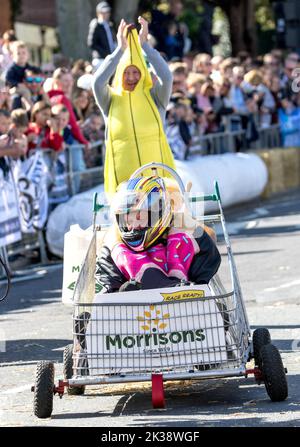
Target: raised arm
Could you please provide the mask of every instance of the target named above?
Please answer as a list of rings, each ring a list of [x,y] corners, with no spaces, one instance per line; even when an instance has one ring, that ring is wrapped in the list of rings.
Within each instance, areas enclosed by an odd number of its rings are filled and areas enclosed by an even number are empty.
[[[111,93],[109,87],[109,81],[112,76],[115,72],[118,64],[120,60],[123,53],[123,49],[118,46],[113,53],[105,58],[103,62],[97,70],[94,75],[93,86],[93,92],[96,99],[98,105],[105,116],[107,116],[109,110],[111,99]]]
[[[156,101],[160,103],[163,108],[166,108],[169,102],[171,95],[172,89],[173,77],[171,72],[167,63],[160,54],[147,43],[148,29],[148,23],[143,17],[139,17],[138,20],[141,26],[139,37],[140,43],[144,51],[147,56],[149,62],[152,66],[158,79],[152,91],[153,96]]]
[[[170,70],[168,65],[159,52],[151,47],[148,43],[144,43],[142,47],[147,56],[149,63],[151,64],[158,79],[152,90],[153,95],[159,102],[165,109],[169,102],[171,96],[172,90],[173,76]]]
[[[111,94],[109,86],[109,81],[112,76],[115,72],[119,62],[127,45],[126,33],[127,31],[127,26],[126,22],[122,19],[119,26],[118,31],[117,37],[118,45],[112,54],[106,57],[103,62],[97,70],[94,76],[93,87],[93,92],[96,99],[98,105],[103,113],[104,117],[107,117],[111,101]]]

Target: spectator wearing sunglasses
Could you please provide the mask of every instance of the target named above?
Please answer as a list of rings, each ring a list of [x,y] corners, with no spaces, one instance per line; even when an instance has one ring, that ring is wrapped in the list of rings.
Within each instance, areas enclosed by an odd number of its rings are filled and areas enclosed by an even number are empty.
[[[37,67],[33,67],[26,70],[25,75],[24,82],[14,89],[15,93],[13,99],[12,109],[20,108],[24,108],[30,113],[34,105],[35,104],[40,101],[44,101],[49,102],[49,98],[43,89],[43,84],[45,79],[43,73],[41,69]]]

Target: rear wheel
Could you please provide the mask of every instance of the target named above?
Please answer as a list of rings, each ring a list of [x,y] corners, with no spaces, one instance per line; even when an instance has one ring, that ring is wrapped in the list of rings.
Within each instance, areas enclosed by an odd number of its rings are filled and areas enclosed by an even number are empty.
[[[39,418],[48,418],[51,416],[53,408],[53,402],[54,380],[54,363],[45,361],[41,361],[37,363],[36,371],[36,375],[34,391],[34,414]]]
[[[266,390],[269,396],[272,401],[277,402],[282,401],[286,399],[288,395],[288,386],[287,382],[285,369],[282,362],[281,356],[277,348],[270,343],[261,348],[260,357],[261,367]]]
[[[65,346],[63,357],[63,369],[64,379],[67,380],[72,378],[73,374],[73,344],[72,344]],[[68,386],[67,391],[69,395],[83,395],[85,391],[85,386],[78,386],[76,387],[69,387]]]
[[[264,328],[258,328],[254,331],[253,336],[253,352],[255,363],[255,365],[259,367],[261,370],[260,354],[262,347],[270,343],[271,343],[271,337],[269,332],[268,329]]]

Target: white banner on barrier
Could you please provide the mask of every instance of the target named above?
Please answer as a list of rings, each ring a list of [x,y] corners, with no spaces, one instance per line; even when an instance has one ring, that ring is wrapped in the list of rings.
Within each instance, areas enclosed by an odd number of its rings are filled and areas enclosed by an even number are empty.
[[[48,169],[41,152],[37,151],[34,155],[31,156],[23,162],[19,164],[18,171],[16,175],[19,200],[21,228],[23,233],[36,233],[37,230],[43,229],[48,217],[48,198],[47,183]]]
[[[15,186],[12,176],[10,172],[4,177],[2,170],[0,168],[0,246],[2,247],[21,240],[22,237],[20,228],[19,207]]]

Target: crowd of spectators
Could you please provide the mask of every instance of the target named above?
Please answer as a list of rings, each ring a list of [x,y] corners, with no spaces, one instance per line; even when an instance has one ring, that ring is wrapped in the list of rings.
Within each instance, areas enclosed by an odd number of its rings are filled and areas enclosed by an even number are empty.
[[[168,108],[166,124],[166,133],[173,152],[176,158],[183,159],[189,156],[191,146],[200,145],[206,135],[235,132],[234,145],[233,150],[237,151],[251,147],[259,141],[259,131],[275,124],[280,125],[282,144],[286,146],[300,146],[300,101],[298,85],[294,78],[298,76],[297,70],[300,66],[300,59],[297,53],[288,53],[277,49],[268,54],[254,58],[246,52],[242,52],[236,57],[225,57],[199,53],[192,48],[188,28],[182,20],[183,4],[182,0],[170,0],[168,13],[154,9],[151,13],[149,43],[157,49],[168,62],[173,75],[173,93]],[[97,7],[97,18],[93,19],[89,28],[88,44],[94,56],[93,64],[96,68],[102,60],[116,45],[115,36],[110,19],[111,10],[108,2],[100,2]],[[222,152],[229,150],[225,142],[218,150]],[[214,148],[206,147],[205,152],[214,152]]]
[[[92,144],[102,142],[104,138],[104,122],[97,106],[90,88],[82,88],[78,86],[78,80],[92,71],[91,64],[87,61],[80,60],[65,67],[58,66],[46,71],[29,63],[30,54],[29,50],[24,42],[17,40],[13,30],[8,30],[2,37],[0,48],[0,163],[1,175],[5,177],[10,169],[10,165],[30,158],[37,148],[51,150],[47,152],[51,161],[52,173],[57,171],[57,166],[62,165],[65,173],[70,159],[74,171],[82,171],[88,168],[98,167],[103,164],[101,146]],[[80,179],[75,179],[74,191],[78,192]],[[55,183],[55,179],[49,182],[49,194]],[[70,156],[66,157],[66,147],[70,148]]]
[[[241,145],[247,148],[259,138],[259,129],[263,129],[275,124],[280,125],[283,146],[300,146],[300,101],[299,86],[297,81],[300,71],[300,59],[297,53],[284,54],[282,50],[273,50],[271,53],[255,58],[244,52],[239,54],[236,58],[223,58],[219,56],[212,57],[207,54],[198,54],[192,58],[188,53],[180,61],[170,62],[170,68],[173,74],[173,92],[168,109],[166,130],[170,143],[177,158],[184,158],[188,152],[188,148],[202,136],[213,133],[241,131],[243,138],[236,140],[236,151],[240,150]]]
[[[153,10],[149,41],[168,61],[173,77],[173,91],[167,110],[165,129],[172,150],[176,159],[187,159],[190,148],[207,135],[238,131],[242,136],[235,139],[236,150],[249,146],[259,138],[259,129],[279,123],[284,146],[300,146],[300,95],[296,76],[300,63],[299,54],[274,50],[268,54],[254,58],[242,51],[236,58],[192,53],[186,25],[180,21],[182,2],[177,0],[171,3],[170,13],[166,14]],[[52,149],[52,160],[57,161],[60,173],[66,171],[69,159],[75,172],[103,165],[102,152],[99,146],[95,149],[93,144],[104,139],[104,121],[95,103],[90,84],[81,80],[90,77],[102,60],[115,46],[115,36],[110,20],[110,8],[106,2],[101,2],[97,8],[97,18],[90,23],[88,43],[93,53],[91,61],[81,60],[70,62],[56,60],[51,69],[48,65],[45,69],[31,65],[29,51],[25,43],[18,40],[12,29],[3,34],[0,46],[0,167],[5,175],[8,169],[8,158],[24,160],[32,155],[36,148]],[[73,192],[79,192],[79,179],[74,178]],[[70,158],[65,156],[67,146],[70,151]],[[228,150],[225,144],[222,151]]]
[[[104,141],[105,123],[93,96],[91,79],[94,72],[106,55],[113,51],[116,45],[115,34],[110,19],[110,8],[106,2],[101,2],[97,8],[97,18],[91,22],[88,37],[88,44],[91,50],[91,60],[79,60],[71,62],[65,57],[54,58],[53,63],[43,64],[39,67],[30,64],[30,54],[26,44],[18,40],[13,30],[6,31],[0,40],[0,183],[14,173],[14,177],[23,178],[19,193],[24,206],[24,196],[28,197],[28,190],[24,192],[24,186],[33,182],[36,188],[37,199],[40,216],[35,216],[34,231],[45,228],[45,220],[53,208],[81,190],[81,172],[103,165],[103,151],[100,143]],[[175,159],[188,159],[192,147],[201,147],[202,141],[209,141],[212,135],[220,136],[235,132],[234,142],[236,152],[258,142],[260,129],[265,129],[275,124],[279,126],[283,146],[300,146],[300,59],[298,53],[273,50],[268,54],[254,58],[244,51],[236,57],[225,58],[192,51],[187,26],[179,20],[183,2],[174,0],[168,14],[153,10],[148,43],[157,49],[168,62],[173,76],[173,89],[165,120],[165,131]],[[38,157],[43,152],[48,179],[46,184],[47,201],[44,200],[42,184],[43,168]],[[227,152],[226,142],[221,147],[221,152]],[[71,165],[75,175],[67,175]],[[20,177],[20,166],[25,167]],[[24,183],[24,175],[29,177]]]

